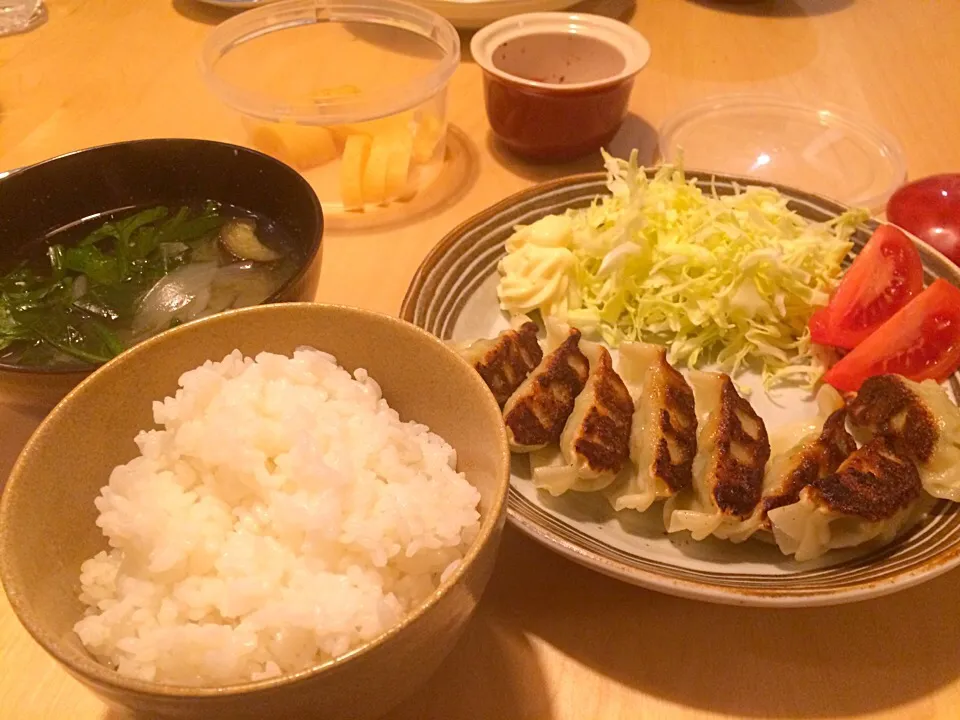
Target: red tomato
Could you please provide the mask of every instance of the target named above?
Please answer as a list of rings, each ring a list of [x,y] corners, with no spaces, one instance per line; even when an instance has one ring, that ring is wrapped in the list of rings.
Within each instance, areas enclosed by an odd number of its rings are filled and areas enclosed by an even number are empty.
[[[880,225],[845,274],[826,307],[815,312],[809,322],[812,340],[819,344],[853,349],[869,336],[896,312],[923,290],[923,270],[919,252],[911,240],[900,229],[887,225]]]
[[[843,391],[856,391],[867,377],[885,374],[899,374],[917,382],[931,378],[942,382],[960,368],[960,289],[943,279],[939,279],[900,310],[865,341],[835,364],[824,376],[824,381]]]
[[[892,195],[887,204],[887,217],[890,222],[907,230],[934,247],[960,266],[960,174],[945,174],[925,178],[903,186]]]

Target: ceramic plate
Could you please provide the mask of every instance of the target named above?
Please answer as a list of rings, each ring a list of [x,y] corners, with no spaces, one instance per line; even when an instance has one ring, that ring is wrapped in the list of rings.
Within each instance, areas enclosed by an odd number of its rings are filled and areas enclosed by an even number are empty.
[[[514,15],[533,12],[542,12],[562,10],[572,6],[582,0],[412,0],[417,4],[433,11],[450,21],[456,27],[466,29],[476,29],[500,19]]]
[[[533,489],[526,456],[515,456],[508,511],[510,520],[525,533],[571,559],[619,579],[668,593],[730,604],[780,606],[832,605],[881,595],[919,583],[960,564],[960,506],[940,500],[919,523],[886,547],[831,552],[817,560],[801,564],[783,556],[776,547],[753,539],[740,545],[713,539],[695,543],[687,533],[665,534],[658,505],[645,513],[614,512],[600,494],[569,493],[557,499]],[[407,292],[401,316],[445,339],[462,340],[491,337],[509,325],[497,302],[497,263],[504,253],[503,244],[517,226],[569,207],[586,207],[596,195],[606,192],[604,175],[592,174],[559,180],[524,191],[474,217],[446,236],[424,261]],[[744,383],[758,389],[749,398],[772,434],[804,415],[813,417],[816,408],[806,391],[788,389],[768,398],[749,377]],[[830,200],[776,185],[791,201],[791,208],[813,221],[823,221],[841,214],[846,208]],[[928,281],[943,276],[960,285],[960,270],[926,245],[919,245]],[[703,188],[714,187],[720,195],[751,183],[747,179],[688,172]],[[872,232],[872,224],[859,228],[854,239],[858,251]],[[956,401],[960,386],[954,377],[949,387]]]
[[[456,27],[466,29],[476,29],[502,18],[523,13],[553,11],[565,9],[574,5],[581,0],[411,0],[417,4],[433,11],[450,21]],[[220,7],[240,10],[254,8],[277,0],[197,0],[203,3]]]

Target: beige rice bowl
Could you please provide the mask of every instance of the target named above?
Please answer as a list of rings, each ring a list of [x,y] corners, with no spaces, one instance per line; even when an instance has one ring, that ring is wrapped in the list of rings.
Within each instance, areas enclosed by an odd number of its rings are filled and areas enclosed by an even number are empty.
[[[183,374],[176,396],[153,404],[154,420],[162,429],[144,430],[135,438],[141,455],[114,470],[96,502],[98,521],[111,547],[82,564],[80,600],[89,608],[74,629],[93,656],[126,676],[179,686],[222,686],[287,674],[339,656],[380,635],[423,602],[460,563],[479,528],[479,492],[457,471],[455,450],[423,425],[401,421],[364,369],[350,375],[328,354],[304,347],[289,357],[262,352],[254,360],[235,353]]]

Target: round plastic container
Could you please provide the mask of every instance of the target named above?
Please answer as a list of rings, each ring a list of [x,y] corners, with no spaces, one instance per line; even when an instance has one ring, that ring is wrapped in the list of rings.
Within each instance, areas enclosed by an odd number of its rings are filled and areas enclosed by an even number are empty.
[[[667,120],[660,129],[660,149],[664,162],[676,162],[682,153],[684,165],[689,168],[744,176],[787,185],[878,212],[882,210],[887,198],[906,178],[906,166],[902,150],[896,138],[884,130],[854,117],[848,111],[827,105],[808,106],[773,97],[741,95],[716,97],[685,109]]]
[[[204,44],[201,63],[208,85],[225,103],[240,113],[248,144],[295,167],[312,183],[327,213],[370,211],[420,193],[439,173],[443,163],[446,132],[446,89],[460,58],[459,36],[451,24],[431,11],[397,0],[283,0],[235,16],[217,27]]]

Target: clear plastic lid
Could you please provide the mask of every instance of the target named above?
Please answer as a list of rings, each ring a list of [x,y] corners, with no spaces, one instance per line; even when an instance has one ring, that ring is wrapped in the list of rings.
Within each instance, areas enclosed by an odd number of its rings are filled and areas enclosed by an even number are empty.
[[[664,162],[675,162],[681,152],[686,168],[750,177],[758,180],[779,183],[832,198],[850,205],[881,212],[888,197],[906,178],[906,167],[902,149],[895,137],[884,130],[852,116],[848,111],[827,105],[809,106],[774,97],[739,95],[729,95],[708,100],[683,110],[667,120],[660,130],[660,151]]]

